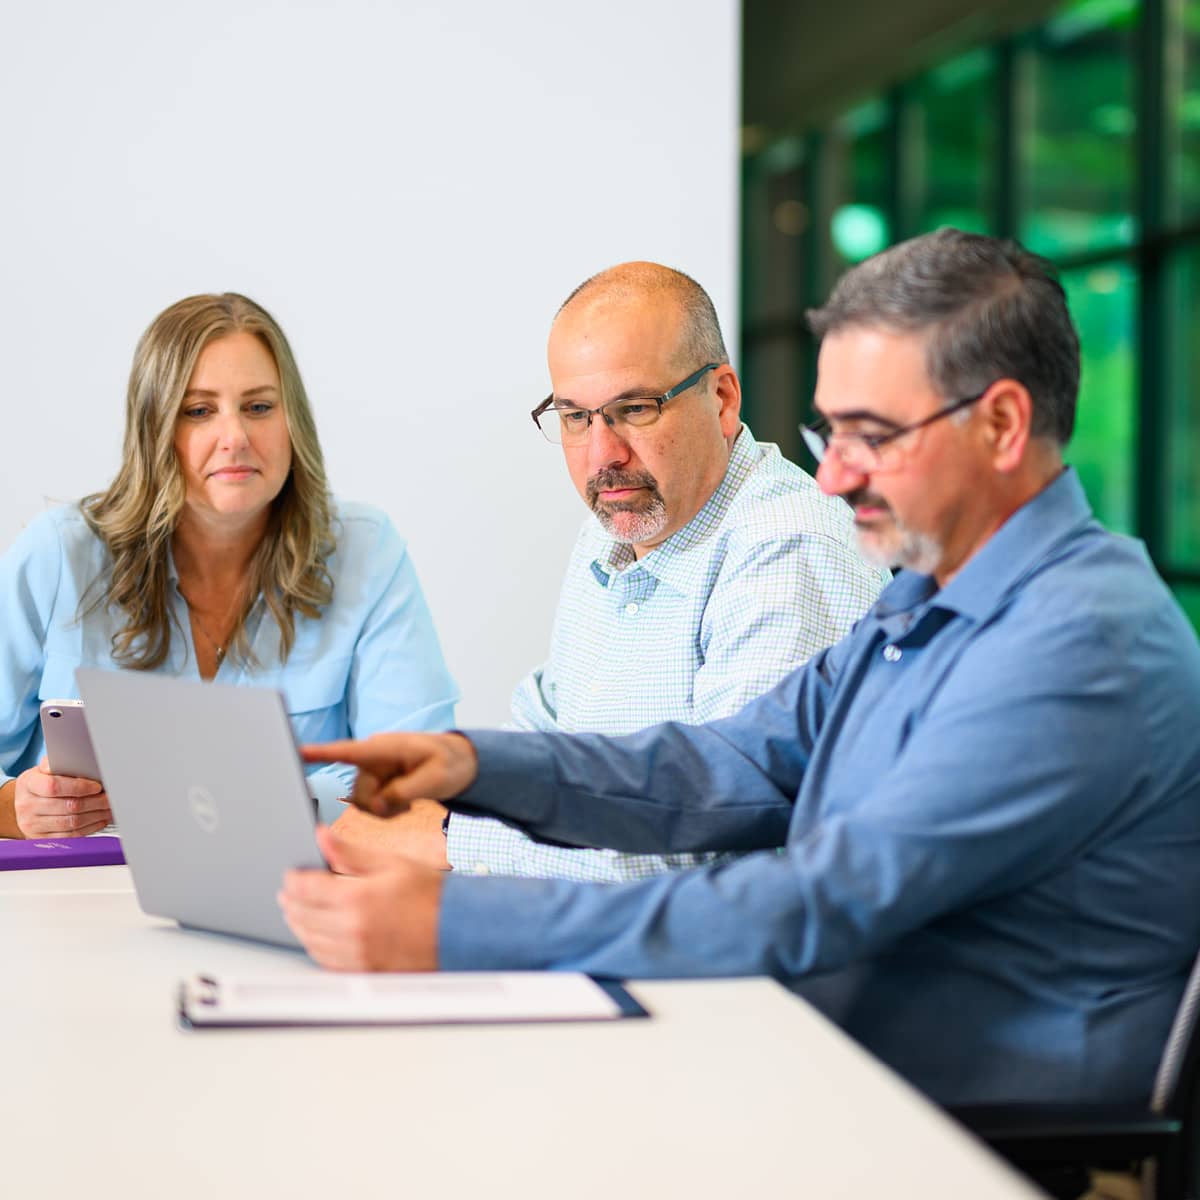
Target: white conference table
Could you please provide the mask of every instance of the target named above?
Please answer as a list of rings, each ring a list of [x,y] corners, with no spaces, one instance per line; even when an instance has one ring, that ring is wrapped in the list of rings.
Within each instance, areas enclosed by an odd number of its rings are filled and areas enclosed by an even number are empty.
[[[1039,1194],[908,1086],[787,990],[766,979],[635,983],[629,988],[653,1014],[652,1019],[572,1025],[185,1032],[174,1023],[176,982],[198,970],[293,973],[316,970],[298,954],[186,930],[140,913],[125,867],[0,872],[0,1193],[15,1198],[175,1198],[420,1196],[556,1198],[798,1196],[821,1200],[918,1197],[922,1200],[1022,1200]]]

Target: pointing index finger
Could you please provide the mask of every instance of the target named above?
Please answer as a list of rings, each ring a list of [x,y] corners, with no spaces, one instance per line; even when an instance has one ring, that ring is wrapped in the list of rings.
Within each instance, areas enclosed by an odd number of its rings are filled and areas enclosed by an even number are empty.
[[[302,759],[308,762],[347,763],[356,764],[358,760],[355,753],[362,744],[352,739],[342,739],[323,743],[301,745],[299,749]]]
[[[302,757],[311,762],[340,762],[355,766],[360,770],[381,780],[407,775],[429,756],[430,736],[398,732],[374,735],[361,740],[345,739],[317,745],[307,745],[301,748]]]

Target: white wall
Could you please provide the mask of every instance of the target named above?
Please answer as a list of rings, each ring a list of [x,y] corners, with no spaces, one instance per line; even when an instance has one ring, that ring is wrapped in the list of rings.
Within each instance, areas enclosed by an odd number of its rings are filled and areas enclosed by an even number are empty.
[[[502,721],[512,683],[543,656],[565,555],[583,511],[554,448],[542,442],[526,414],[548,389],[543,343],[555,307],[580,279],[615,261],[644,256],[686,269],[710,289],[730,338],[736,331],[737,0],[608,0],[603,6],[551,0],[413,2],[372,0],[45,1],[0,7],[0,408],[4,453],[0,490],[0,548],[50,500],[71,499],[105,485],[117,465],[128,364],[139,332],[168,303],[197,291],[242,290],[274,312],[289,335],[313,400],[335,492],[382,505],[408,539],[463,696],[463,724]]]

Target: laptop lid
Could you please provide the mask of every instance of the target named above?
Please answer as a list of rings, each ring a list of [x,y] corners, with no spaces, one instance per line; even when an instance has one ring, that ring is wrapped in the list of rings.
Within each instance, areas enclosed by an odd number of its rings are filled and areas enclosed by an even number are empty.
[[[287,868],[325,866],[314,841],[315,815],[281,694],[273,690],[180,680],[137,672],[79,668],[75,674],[87,712],[87,722],[140,904],[146,913],[172,918],[185,925],[290,946],[300,945],[286,925],[275,898]]]

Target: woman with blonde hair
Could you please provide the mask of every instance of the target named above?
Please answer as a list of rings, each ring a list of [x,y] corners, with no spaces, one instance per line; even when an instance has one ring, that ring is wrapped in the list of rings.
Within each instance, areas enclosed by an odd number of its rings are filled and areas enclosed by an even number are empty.
[[[279,688],[284,695],[298,741],[319,741],[392,729],[437,730],[451,727],[457,693],[444,664],[433,624],[405,546],[384,514],[367,506],[331,500],[311,409],[289,343],[271,315],[246,297],[231,293],[188,297],[159,314],[138,342],[129,383],[122,464],[108,489],[33,520],[0,561],[0,837],[82,836],[102,829],[111,819],[107,796],[98,782],[51,774],[42,760],[39,702],[76,697],[75,667],[96,665]],[[309,786],[332,815],[332,799],[350,790],[346,775],[326,768],[312,772]]]

